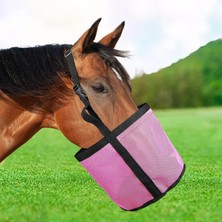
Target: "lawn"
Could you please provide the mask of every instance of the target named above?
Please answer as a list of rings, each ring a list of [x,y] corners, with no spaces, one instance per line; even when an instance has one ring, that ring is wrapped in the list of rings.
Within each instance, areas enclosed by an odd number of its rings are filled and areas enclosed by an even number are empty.
[[[65,139],[58,131],[45,129],[41,131],[22,147],[5,160],[0,166],[0,222],[82,222],[169,222],[216,222],[221,221],[222,213],[222,108],[200,108],[196,109],[167,110],[155,112],[171,140],[180,153],[186,164],[187,169],[183,178],[180,183],[161,200],[143,209],[136,212],[125,212],[116,206],[73,157],[78,148]]]

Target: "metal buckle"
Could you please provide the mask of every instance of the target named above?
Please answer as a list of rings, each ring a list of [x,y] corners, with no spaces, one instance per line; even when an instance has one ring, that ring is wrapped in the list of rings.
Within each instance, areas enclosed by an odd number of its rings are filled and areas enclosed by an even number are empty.
[[[65,57],[67,58],[71,53],[71,49],[67,50],[65,53]]]

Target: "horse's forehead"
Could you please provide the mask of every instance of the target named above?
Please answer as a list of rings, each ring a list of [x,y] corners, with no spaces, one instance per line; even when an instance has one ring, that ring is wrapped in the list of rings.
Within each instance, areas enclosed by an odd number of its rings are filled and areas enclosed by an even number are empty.
[[[91,53],[93,54],[88,54],[90,55],[86,56],[87,65],[92,68],[105,69],[107,68],[107,64],[105,63],[104,59],[103,59],[98,55],[95,53]]]
[[[106,62],[98,55],[94,53],[87,55],[82,59],[78,62],[78,66],[82,73],[85,73],[90,75],[105,76],[108,74],[109,67],[108,66]]]

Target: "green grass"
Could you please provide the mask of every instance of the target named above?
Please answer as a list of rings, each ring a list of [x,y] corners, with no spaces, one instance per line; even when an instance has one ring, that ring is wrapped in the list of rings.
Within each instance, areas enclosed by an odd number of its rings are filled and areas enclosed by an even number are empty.
[[[168,110],[155,112],[168,134],[174,144],[177,148],[187,165],[187,169],[183,178],[180,183],[161,200],[137,212],[126,212],[122,210],[111,201],[101,188],[97,185],[80,165],[73,157],[78,149],[64,138],[60,133],[54,130],[42,130],[27,143],[4,161],[0,166],[0,222],[69,222],[67,221],[86,222],[168,222],[216,222],[221,221],[222,209],[222,108],[203,108],[199,109]]]

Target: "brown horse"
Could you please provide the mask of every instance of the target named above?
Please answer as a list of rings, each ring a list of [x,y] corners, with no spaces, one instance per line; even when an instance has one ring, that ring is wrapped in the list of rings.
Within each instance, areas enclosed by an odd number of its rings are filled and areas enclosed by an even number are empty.
[[[138,109],[132,99],[129,81],[129,76],[123,67],[116,58],[116,56],[125,56],[124,52],[116,50],[114,48],[122,32],[124,26],[124,22],[112,32],[96,43],[94,42],[100,18],[80,38],[73,46],[69,45],[49,45],[30,48],[13,48],[0,51],[0,162],[19,147],[27,141],[42,128],[54,128],[59,130],[63,133],[65,137],[78,146],[87,148],[103,137],[95,126],[84,121],[80,115],[83,105],[79,98],[72,89],[73,84],[64,55],[65,51],[71,47],[71,51],[76,65],[82,87],[86,93],[93,108],[104,123],[112,130],[126,119]]]

